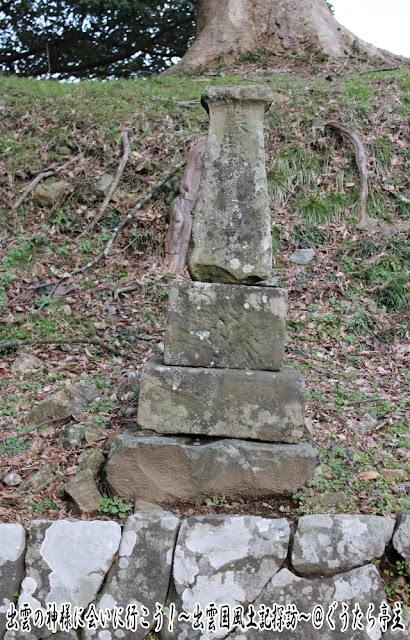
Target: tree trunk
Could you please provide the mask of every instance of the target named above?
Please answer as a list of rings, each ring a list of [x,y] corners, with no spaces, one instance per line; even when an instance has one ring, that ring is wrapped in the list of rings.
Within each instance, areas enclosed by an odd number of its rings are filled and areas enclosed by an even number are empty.
[[[198,0],[195,41],[179,63],[166,71],[167,74],[184,73],[202,66],[211,67],[229,63],[238,58],[241,52],[256,50],[261,47],[276,53],[296,52],[299,54],[321,52],[333,58],[342,58],[359,49],[371,57],[379,57],[390,60],[395,57],[391,54],[359,39],[335,20],[325,0]]]

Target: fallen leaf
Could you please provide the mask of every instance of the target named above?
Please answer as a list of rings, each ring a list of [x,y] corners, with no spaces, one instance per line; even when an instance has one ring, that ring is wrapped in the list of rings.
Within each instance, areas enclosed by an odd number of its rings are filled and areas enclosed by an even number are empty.
[[[380,476],[380,474],[375,470],[367,470],[359,473],[358,477],[362,480],[373,480]]]

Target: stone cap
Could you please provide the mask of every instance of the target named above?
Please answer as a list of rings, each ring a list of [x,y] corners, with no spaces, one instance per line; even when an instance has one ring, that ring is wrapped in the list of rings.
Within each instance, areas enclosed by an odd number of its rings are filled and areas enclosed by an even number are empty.
[[[209,104],[212,103],[216,104],[220,103],[243,102],[263,102],[265,105],[265,110],[267,110],[273,101],[273,93],[269,86],[261,85],[238,85],[236,86],[206,86],[203,91],[201,99],[202,106],[209,112]]]

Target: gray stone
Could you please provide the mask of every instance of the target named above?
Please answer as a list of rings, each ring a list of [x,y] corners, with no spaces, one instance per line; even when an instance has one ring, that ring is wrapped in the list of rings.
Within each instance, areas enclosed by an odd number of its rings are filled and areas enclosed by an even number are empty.
[[[309,482],[313,477],[317,452],[307,443],[291,445],[259,443],[232,439],[212,440],[195,447],[191,438],[124,433],[115,439],[111,448],[106,468],[106,480],[112,494],[120,496],[128,502],[140,499],[150,502],[171,503],[179,501],[203,500],[214,495],[225,495],[228,500],[232,499],[258,497],[274,494],[290,494]]]
[[[404,559],[406,563],[406,570],[410,577],[410,511],[402,512],[397,518],[397,526],[394,533],[393,540],[393,545],[396,550]]]
[[[386,468],[380,470],[380,474],[386,481],[387,482],[395,482],[404,478],[408,477],[407,471],[404,469],[394,469]]]
[[[177,595],[176,609],[192,615],[197,603],[204,610],[213,602],[217,609],[223,604],[227,604],[232,608],[240,605],[245,606],[254,601],[268,581],[277,573],[286,557],[290,531],[287,519],[267,519],[255,516],[239,515],[228,516],[216,515],[190,517],[182,523],[175,550],[173,568],[173,579],[175,591]],[[172,636],[175,640],[222,637],[227,633],[206,635],[191,628],[192,618],[187,624],[177,623],[176,632]]]
[[[100,508],[101,496],[95,484],[93,473],[89,468],[84,470],[80,471],[65,485],[64,490],[73,500],[81,511],[84,512],[94,513]]]
[[[380,516],[348,514],[328,515],[319,514],[299,517],[292,547],[291,560],[294,569],[299,573],[305,575],[334,575],[339,572],[346,571],[366,563],[375,558],[381,557],[393,533],[394,519]]]
[[[237,640],[270,640],[274,639],[293,640],[300,638],[308,640],[380,640],[382,633],[377,617],[380,611],[380,606],[386,598],[378,571],[374,565],[367,565],[327,579],[307,579],[296,576],[287,569],[280,570],[267,585],[254,603],[257,615],[263,605],[271,610],[276,605],[284,607],[293,607],[298,611],[308,615],[322,610],[324,614],[321,625],[315,629],[310,616],[306,621],[299,620],[295,629],[282,628],[280,634],[268,629],[261,630],[252,629],[245,632],[238,630],[228,637]],[[361,608],[363,629],[352,630],[352,611],[356,605]],[[366,631],[367,624],[366,615],[370,604],[374,605],[373,614],[376,619],[373,630]],[[349,615],[347,631],[342,631],[343,617],[342,613],[344,603],[347,607]],[[325,618],[328,613],[336,629],[331,629]],[[260,619],[256,614],[256,623]],[[332,615],[332,607],[336,607]]]
[[[37,205],[51,207],[57,203],[67,189],[68,186],[66,182],[51,178],[42,182],[35,187],[33,194],[33,199]]]
[[[3,483],[7,486],[17,486],[21,484],[23,480],[22,476],[19,473],[12,471],[6,474],[3,479]]]
[[[94,188],[95,192],[104,196],[106,195],[115,177],[109,174],[105,173],[99,179],[94,185]]]
[[[377,424],[377,420],[369,414],[365,414],[359,421],[353,420],[349,423],[349,427],[361,436],[370,431],[373,431]]]
[[[255,283],[256,286],[269,287],[277,287],[278,285],[278,278],[276,277],[271,277],[271,278],[264,280],[259,281]]]
[[[48,637],[48,640],[78,640],[78,636],[76,631],[72,630],[68,630],[70,631],[60,631]]]
[[[320,505],[329,507],[338,505],[340,503],[346,502],[349,498],[342,490],[337,492],[326,492],[307,498],[306,503],[313,506]]]
[[[131,394],[135,394],[137,397],[139,393],[139,371],[130,371],[125,374],[119,386],[117,391],[117,395],[121,397],[125,395]]]
[[[45,464],[40,470],[34,473],[24,482],[23,489],[36,489],[47,484],[51,480],[52,474],[52,470],[50,464]]]
[[[290,257],[290,261],[296,264],[306,264],[311,261],[314,257],[314,253],[313,249],[299,249],[292,253]]]
[[[10,604],[15,601],[15,592],[19,590],[21,578],[24,571],[24,561],[26,542],[26,538],[25,531],[22,525],[11,523],[0,523],[0,638],[2,638],[5,631],[6,623],[6,614]]]
[[[58,439],[60,443],[64,449],[76,448],[81,444],[83,437],[85,428],[85,424],[81,423],[78,423],[67,426],[59,433]]]
[[[164,511],[153,511],[151,512],[138,512],[128,518],[124,527],[117,559],[109,572],[97,606],[97,611],[101,609],[111,610],[115,607],[122,607],[125,613],[128,604],[134,604],[137,612],[148,622],[148,629],[138,625],[135,631],[124,628],[121,637],[127,640],[143,640],[154,623],[153,616],[156,610],[156,603],[164,603],[167,595],[171,573],[173,553],[180,520],[171,513]],[[99,632],[88,629],[84,635],[85,639],[100,638]],[[116,637],[114,629],[109,624],[105,633],[111,633],[112,638]],[[150,614],[143,616],[143,607],[147,608]]]
[[[202,96],[202,102],[210,117],[209,131],[203,168],[192,228],[191,245],[187,263],[193,280],[246,284],[269,278],[272,264],[272,249],[269,204],[266,175],[263,124],[264,111],[268,108],[272,100],[272,93],[269,87],[259,85],[230,87],[223,86],[206,87]]]
[[[284,349],[286,336],[285,325],[287,306],[287,293],[286,289],[196,282],[175,282],[170,290],[164,356],[164,364],[169,365],[266,370],[278,371],[283,363]]]
[[[107,436],[107,432],[93,423],[89,423],[85,425],[84,434],[84,439],[87,444],[95,441]]]
[[[45,367],[44,366],[44,362],[32,354],[21,353],[13,362],[12,367],[12,372],[15,373],[27,373],[25,372]]]
[[[35,425],[40,425],[52,419],[65,418],[77,413],[85,410],[91,402],[101,395],[101,391],[98,390],[93,380],[85,380],[64,387],[40,403],[26,414],[25,419],[26,424]]]
[[[18,601],[18,606],[28,603],[33,609],[44,608],[48,602],[55,602],[58,608],[65,601],[72,605],[85,608],[94,601],[109,568],[119,547],[121,536],[121,528],[117,523],[100,521],[72,521],[62,520],[56,521],[34,520],[31,524],[26,556],[26,573],[21,585],[21,592]],[[41,629],[35,628],[35,636],[43,638],[45,632]]]
[[[141,511],[164,511],[164,509],[160,506],[154,503],[149,502],[139,499],[140,500],[136,500],[134,507],[134,512]]]
[[[272,442],[297,443],[304,434],[304,382],[302,374],[287,366],[279,372],[231,369],[218,369],[194,367],[168,367],[163,365],[161,359],[153,359],[141,368],[140,393],[137,420],[140,428],[166,434],[189,434],[250,439]]]
[[[88,469],[92,472],[94,478],[98,477],[101,471],[103,465],[105,461],[105,458],[98,447],[91,447],[93,448],[86,449],[80,454],[77,461],[78,465],[78,470],[81,471]]]

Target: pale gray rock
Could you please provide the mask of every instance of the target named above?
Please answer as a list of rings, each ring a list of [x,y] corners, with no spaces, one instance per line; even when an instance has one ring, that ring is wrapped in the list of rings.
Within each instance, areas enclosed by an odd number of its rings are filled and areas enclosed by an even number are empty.
[[[139,371],[128,371],[123,377],[117,391],[117,395],[121,397],[129,394],[133,394],[138,397],[139,391]]]
[[[272,264],[272,249],[269,204],[266,175],[263,124],[264,113],[273,100],[270,87],[260,85],[231,87],[227,86],[206,87],[202,96],[202,102],[210,117],[209,131],[200,186],[193,220],[191,245],[187,261],[192,279],[207,282],[223,282],[237,284],[247,284],[269,278]]]
[[[83,437],[85,428],[85,424],[81,423],[75,423],[64,428],[59,434],[58,439],[60,443],[64,449],[76,448],[81,444]]]
[[[101,195],[105,196],[107,193],[115,177],[109,174],[105,173],[99,179],[94,185],[94,188],[95,192]]]
[[[138,511],[128,518],[124,527],[117,559],[110,569],[97,605],[97,610],[104,609],[111,610],[115,607],[122,607],[125,612],[128,605],[133,604],[140,615],[143,615],[144,607],[151,613],[143,617],[149,625],[146,629],[140,626],[134,631],[122,629],[121,639],[130,640],[142,640],[154,623],[153,616],[156,610],[156,603],[164,603],[168,592],[175,543],[180,519],[168,511]],[[110,624],[104,632],[104,638],[108,640],[116,638],[115,631]],[[101,637],[98,633],[88,628],[85,633],[85,640],[97,639]]]
[[[41,402],[26,414],[25,419],[26,424],[35,425],[40,425],[52,419],[65,418],[77,413],[85,410],[94,400],[101,395],[101,392],[96,386],[93,380],[85,380],[64,387]]]
[[[204,611],[213,602],[218,609],[221,604],[227,604],[232,608],[240,605],[245,606],[254,601],[266,584],[278,571],[286,557],[290,532],[290,528],[286,519],[267,519],[255,516],[240,516],[204,515],[189,518],[182,523],[175,549],[173,568],[173,583],[177,595],[176,610],[192,614],[197,602]],[[176,627],[176,633],[171,637],[177,640],[203,638],[208,636],[192,629],[190,622],[184,624],[180,622]],[[225,637],[226,630],[209,636],[213,638]],[[168,637],[165,633],[160,637]]]
[[[19,524],[9,523],[0,523],[0,638],[2,638],[5,631],[6,623],[6,614],[9,607],[10,603],[15,602],[15,592],[19,590],[21,580],[24,570],[24,560],[26,544],[26,535],[23,526]]]
[[[107,435],[106,431],[96,425],[92,423],[85,424],[84,435],[84,439],[87,444],[89,444]]]
[[[160,506],[154,503],[149,502],[139,499],[140,500],[136,500],[134,507],[134,512],[141,511],[164,511],[164,509]]]
[[[26,573],[21,585],[21,591],[18,601],[18,607],[27,602],[33,609],[45,608],[48,602],[54,602],[58,607],[63,603],[68,602],[72,605],[86,608],[95,598],[119,548],[121,536],[121,528],[117,523],[104,521],[73,521],[61,520],[57,521],[35,520],[31,524],[26,556]],[[34,628],[33,633],[35,637],[44,638],[43,629]],[[23,639],[25,634],[20,634]]]
[[[51,207],[57,203],[67,189],[68,185],[66,182],[51,178],[43,181],[34,188],[33,197],[35,203],[41,206]]]
[[[294,570],[303,575],[332,575],[365,564],[375,558],[381,557],[392,536],[395,522],[392,518],[369,515],[346,514],[330,515],[319,514],[299,517],[292,547],[291,560]]]
[[[316,450],[306,443],[292,445],[261,443],[231,439],[223,439],[215,441],[200,441],[199,446],[195,446],[192,439],[184,437],[166,437],[141,433],[135,435],[124,433],[115,439],[111,448],[106,468],[106,480],[111,492],[129,502],[141,499],[149,502],[172,503],[178,501],[204,500],[215,495],[225,495],[227,499],[261,497],[272,494],[288,495],[310,482],[313,476],[316,462]]]
[[[284,607],[293,607],[307,615],[323,611],[325,617],[328,613],[336,629],[331,628],[324,618],[320,627],[314,628],[311,618],[306,621],[299,620],[295,629],[283,628],[281,632],[251,629],[245,633],[239,629],[228,637],[237,640],[280,640],[293,640],[300,638],[307,640],[380,640],[383,632],[377,619],[382,602],[386,600],[385,592],[378,572],[374,565],[368,565],[325,579],[307,579],[296,576],[287,569],[283,569],[274,576],[253,604],[257,614],[263,605],[271,610],[275,604]],[[356,604],[363,615],[362,621],[363,629],[352,630],[352,612]],[[374,606],[375,625],[372,631],[366,631],[367,624],[366,615],[370,605]],[[349,625],[347,631],[342,630],[343,619],[342,615],[343,603],[347,606],[349,614]],[[260,617],[256,614],[255,621],[259,621]],[[336,608],[331,615],[332,607]]]
[[[105,458],[98,447],[91,447],[93,448],[86,449],[80,454],[77,461],[78,465],[78,470],[81,471],[89,469],[92,473],[94,479],[98,477],[105,462]]]
[[[336,492],[326,492],[307,498],[306,503],[313,506],[318,505],[325,507],[335,506],[341,503],[345,502],[349,499],[347,495],[342,491]]]
[[[304,414],[305,392],[303,375],[286,365],[279,372],[251,370],[164,366],[161,359],[153,359],[141,367],[140,389],[137,422],[140,428],[166,434],[185,434],[228,437],[274,442],[296,443],[302,438],[304,430]]]
[[[377,420],[369,414],[365,414],[360,420],[353,420],[349,423],[349,427],[353,430],[360,435],[363,435],[368,432],[374,430],[377,424]]]
[[[410,577],[410,511],[406,512],[402,512],[397,518],[397,524],[393,538],[393,545],[397,552],[405,559],[407,572]]]
[[[25,373],[28,371],[35,370],[44,367],[44,362],[32,354],[22,353],[13,361],[12,368],[12,373]]]
[[[282,367],[286,335],[285,326],[287,307],[287,289],[195,282],[175,282],[170,289],[164,356],[164,364],[169,365],[266,370],[278,371]]]
[[[21,484],[23,480],[22,476],[19,473],[12,471],[6,474],[3,479],[3,483],[7,486],[17,486]]]
[[[101,501],[101,495],[96,487],[92,471],[89,468],[78,472],[65,486],[64,490],[72,499],[80,510],[82,512],[95,513],[99,509]]]
[[[306,264],[313,260],[315,254],[314,253],[313,249],[299,249],[292,253],[290,257],[290,261],[296,264]]]
[[[50,464],[46,464],[40,469],[34,473],[24,482],[23,489],[36,489],[45,486],[51,479],[52,475],[52,470]]]

